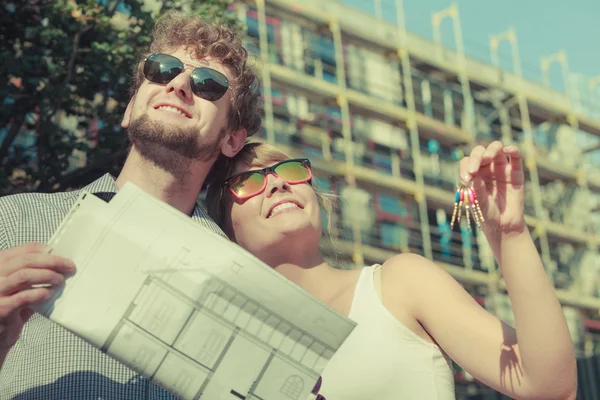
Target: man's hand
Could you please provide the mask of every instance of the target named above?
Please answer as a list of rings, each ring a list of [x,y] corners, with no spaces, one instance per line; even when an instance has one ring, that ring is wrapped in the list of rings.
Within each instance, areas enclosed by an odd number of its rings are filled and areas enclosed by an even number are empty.
[[[5,356],[18,339],[25,323],[34,313],[29,307],[47,300],[51,298],[56,288],[64,282],[64,275],[75,270],[74,262],[65,258],[49,254],[47,245],[39,243],[30,243],[25,245],[0,251],[0,367],[2,364]]]

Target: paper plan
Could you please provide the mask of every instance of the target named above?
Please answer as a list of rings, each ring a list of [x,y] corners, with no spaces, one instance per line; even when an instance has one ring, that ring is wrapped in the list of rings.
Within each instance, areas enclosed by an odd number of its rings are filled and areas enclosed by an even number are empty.
[[[184,399],[207,399],[302,400],[313,398],[310,393],[327,362],[354,328],[354,323],[331,309],[236,245],[202,227],[183,214],[140,190],[132,184],[126,184],[109,204],[90,194],[83,193],[49,243],[53,253],[74,259],[78,269],[54,300],[44,305],[41,312],[110,355]]]

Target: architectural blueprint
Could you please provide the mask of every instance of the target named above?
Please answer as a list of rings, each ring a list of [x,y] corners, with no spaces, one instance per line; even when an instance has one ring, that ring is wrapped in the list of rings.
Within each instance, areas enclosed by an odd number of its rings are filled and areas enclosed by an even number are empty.
[[[52,252],[73,259],[78,267],[76,273],[69,277],[61,291],[39,310],[55,322],[74,332],[105,352],[184,399],[204,399],[305,400],[311,398],[311,391],[327,362],[354,328],[354,323],[331,309],[236,245],[202,227],[183,214],[140,190],[132,184],[126,184],[109,204],[90,194],[82,194],[49,243]]]

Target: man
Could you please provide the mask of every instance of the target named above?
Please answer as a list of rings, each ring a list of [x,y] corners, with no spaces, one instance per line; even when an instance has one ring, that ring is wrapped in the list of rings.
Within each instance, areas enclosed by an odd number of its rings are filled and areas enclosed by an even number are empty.
[[[196,200],[209,171],[219,156],[232,157],[242,148],[246,137],[256,132],[261,125],[258,110],[259,93],[256,73],[247,63],[248,54],[233,30],[182,14],[170,14],[157,21],[149,53],[135,66],[130,100],[121,124],[127,131],[132,147],[120,175],[115,180],[108,174],[83,188],[107,201],[128,181],[171,205],[213,231],[223,234],[217,226],[197,204]],[[0,399],[165,399],[173,396],[64,329],[38,314],[34,314],[29,308],[49,298],[55,288],[64,281],[64,274],[76,269],[72,261],[47,254],[47,248],[40,243],[47,242],[78,197],[79,192],[44,194],[23,194],[0,198]],[[39,287],[40,283],[51,287]]]

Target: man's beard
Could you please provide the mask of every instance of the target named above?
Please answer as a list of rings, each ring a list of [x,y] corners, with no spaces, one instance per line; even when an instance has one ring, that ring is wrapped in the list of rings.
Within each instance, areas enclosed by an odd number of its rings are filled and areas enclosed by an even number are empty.
[[[184,177],[190,175],[190,165],[192,161],[206,162],[218,156],[220,142],[225,134],[225,129],[221,129],[218,135],[213,138],[209,137],[205,138],[201,137],[198,128],[180,128],[165,124],[159,121],[150,121],[149,115],[145,114],[130,123],[128,130],[128,138],[141,157],[151,162],[175,176]]]

